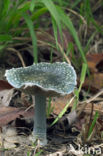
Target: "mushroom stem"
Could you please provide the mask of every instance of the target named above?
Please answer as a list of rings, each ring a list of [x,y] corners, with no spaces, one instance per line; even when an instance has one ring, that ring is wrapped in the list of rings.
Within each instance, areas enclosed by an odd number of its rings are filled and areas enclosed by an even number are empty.
[[[47,144],[46,131],[46,96],[39,94],[35,94],[35,106],[34,121],[34,126],[33,130],[34,140],[38,140],[40,144],[40,145],[45,146]]]

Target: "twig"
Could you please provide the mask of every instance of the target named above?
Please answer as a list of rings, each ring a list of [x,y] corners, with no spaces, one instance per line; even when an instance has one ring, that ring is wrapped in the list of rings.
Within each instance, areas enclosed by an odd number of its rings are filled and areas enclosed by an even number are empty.
[[[31,38],[29,37],[14,37],[13,40],[26,41],[31,41]]]
[[[80,102],[78,103],[83,105],[82,106],[80,110],[79,110],[77,114],[78,114],[79,117],[82,111],[83,111],[87,104],[93,101],[98,97],[103,94],[103,89],[101,90],[96,94],[92,97],[86,100],[86,101]],[[79,104],[79,106],[80,106],[80,105]]]
[[[23,67],[27,66],[26,65],[22,57],[22,56],[19,51],[13,48],[7,48],[7,50],[17,53],[18,56],[21,62]]]
[[[85,102],[88,103],[92,102],[93,101],[102,94],[103,94],[103,89],[101,90],[96,94],[90,98],[83,102],[80,102],[81,104]]]
[[[87,23],[85,19],[85,18],[75,11],[71,9],[67,8],[66,10],[70,11],[71,13],[77,16],[82,20],[85,25],[87,25]]]

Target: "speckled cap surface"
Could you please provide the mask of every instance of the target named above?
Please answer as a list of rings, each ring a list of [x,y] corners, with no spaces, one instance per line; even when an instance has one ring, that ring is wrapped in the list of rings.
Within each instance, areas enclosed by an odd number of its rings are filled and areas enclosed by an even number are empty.
[[[13,68],[9,70],[6,70],[5,76],[9,83],[14,87],[18,89],[26,90],[30,90],[34,93],[35,92],[38,90],[40,91],[41,90],[45,92],[51,92],[64,95],[71,93],[74,89],[77,83],[76,80],[76,73],[73,67],[65,62],[47,63],[42,62],[42,63],[33,64],[33,65],[27,67]]]

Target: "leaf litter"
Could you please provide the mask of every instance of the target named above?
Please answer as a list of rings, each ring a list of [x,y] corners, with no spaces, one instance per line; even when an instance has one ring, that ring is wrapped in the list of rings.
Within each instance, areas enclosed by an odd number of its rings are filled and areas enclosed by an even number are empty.
[[[90,69],[91,74],[91,78],[86,77],[86,81],[83,85],[83,90],[82,88],[83,93],[80,97],[80,100],[76,111],[78,118],[71,127],[66,128],[69,124],[66,122],[59,122],[51,128],[48,126],[48,134],[49,142],[48,146],[43,149],[44,150],[41,155],[46,156],[65,155],[63,156],[71,155],[80,156],[84,155],[84,152],[78,148],[82,145],[85,140],[84,148],[87,143],[91,147],[99,148],[103,149],[103,95],[101,90],[103,87],[103,67],[102,69],[103,63],[103,56],[102,52],[93,54],[98,51],[99,41],[94,43],[88,51],[87,58],[88,65]],[[20,106],[18,101],[14,96],[15,104],[12,104],[13,107],[10,107],[14,94],[14,89],[7,86],[3,81],[3,85],[0,85],[0,97],[1,101],[0,114],[0,124],[1,128],[0,141],[1,149],[5,150],[4,154],[8,155],[12,155],[21,156],[26,155],[29,150],[32,155],[36,149],[38,152],[38,147],[33,146],[29,146],[29,139],[26,135],[25,131],[19,131],[18,135],[18,128],[21,129],[26,126],[24,120],[28,120],[28,124],[32,121],[28,119],[32,119],[32,109],[28,109],[29,105],[29,101],[25,97],[21,95],[20,98],[24,101],[20,101]],[[53,111],[48,119],[48,124],[49,126],[55,118],[62,110],[71,96],[69,97],[61,97],[57,98],[51,102],[53,107]],[[95,126],[91,137],[89,141],[85,138],[88,129],[88,125],[90,120],[90,116],[92,113],[91,120],[93,120],[93,116],[97,110],[100,115],[97,121]],[[38,44],[41,48],[42,53],[41,61],[45,61],[44,55],[46,56],[48,53],[48,51],[42,50],[46,48],[48,39],[54,43],[54,38],[47,37],[47,41],[44,41],[45,33],[41,36],[38,34]],[[55,57],[53,57],[53,61],[62,60],[61,54],[54,50]],[[65,30],[64,35],[64,48],[66,49],[68,45],[68,40],[65,36],[66,32]],[[70,114],[73,102],[69,107],[66,113],[63,117],[65,120],[65,116]],[[31,53],[32,49],[30,50],[31,45],[27,42],[27,48],[29,53]],[[87,94],[87,89],[90,87],[91,92]],[[91,29],[90,27],[86,35],[90,34]],[[48,36],[51,35],[52,37],[52,32],[46,32],[46,34],[49,33]],[[24,48],[19,48],[20,52],[26,49]],[[60,38],[58,35],[60,46],[61,44]],[[86,100],[82,99],[82,97],[88,98]],[[15,62],[11,65],[15,66]],[[5,151],[7,147],[9,151]],[[29,38],[29,42],[32,40]],[[19,121],[20,125],[17,125]],[[69,41],[72,42],[71,38]],[[47,56],[46,61],[48,61]],[[32,129],[32,126],[29,127]],[[84,28],[83,31],[84,33]],[[10,62],[12,61],[7,61]],[[95,99],[90,99],[93,98]]]
[[[54,127],[50,127],[48,126],[48,133],[49,143],[47,147],[43,149],[45,154],[46,155],[50,156],[50,154],[52,150],[52,155],[60,155],[70,154],[77,155],[77,153],[81,155],[83,154],[83,153],[82,149],[80,153],[80,151],[76,150],[76,143],[79,148],[79,144],[82,144],[83,139],[85,142],[85,136],[87,132],[87,127],[85,127],[85,122],[86,124],[88,120],[89,122],[89,117],[91,113],[91,107],[92,103],[94,105],[93,109],[93,113],[94,113],[99,110],[100,115],[93,132],[90,142],[93,142],[96,146],[96,140],[101,140],[103,136],[99,136],[103,130],[103,122],[102,117],[103,111],[103,103],[102,90],[97,93],[98,94],[88,96],[91,98],[86,101],[79,102],[79,104],[76,112],[77,116],[79,111],[79,116],[75,118],[74,124],[70,128],[68,125],[69,122],[65,122],[66,117],[70,117],[70,112],[73,105],[73,103],[70,105],[66,113],[63,117]],[[28,98],[25,94],[21,94],[21,107],[9,106],[10,105],[10,101],[12,101],[14,93],[14,88],[13,88],[4,82],[2,80],[1,83],[2,84],[4,83],[3,88],[1,84],[0,93],[0,97],[4,96],[3,97],[4,101],[2,101],[0,111],[0,119],[1,135],[0,142],[2,148],[3,146],[3,149],[7,149],[9,150],[13,148],[14,148],[14,154],[16,150],[16,154],[19,155],[23,150],[28,149],[21,155],[24,155],[27,151],[31,151],[31,147],[33,148],[32,150],[35,151],[35,147],[30,146],[29,138],[25,130],[22,131],[21,129],[26,129],[24,122],[28,120],[27,124],[32,121],[32,124],[30,129],[32,130],[33,122],[32,117],[33,119],[33,109],[29,109],[30,104],[27,103],[29,103]],[[70,99],[71,99],[72,95],[68,95],[70,96],[61,97],[52,99],[51,103],[53,108],[54,108],[52,114],[53,115],[48,118],[48,124],[49,126],[51,124],[55,117],[55,116],[59,114]],[[103,147],[103,145],[99,143],[98,147]],[[18,126],[18,122],[22,124]],[[15,96],[13,100],[16,100]],[[85,83],[83,87],[85,88]],[[95,134],[97,136],[94,138]],[[51,146],[48,148],[49,144]],[[15,102],[18,103],[18,100]],[[18,128],[19,130],[19,135],[18,132]],[[100,88],[97,89],[100,90]],[[19,147],[22,146],[22,148]],[[5,95],[4,93],[5,90]],[[54,148],[54,153],[53,151]],[[10,150],[9,153],[10,155]],[[42,153],[41,156],[43,155]]]

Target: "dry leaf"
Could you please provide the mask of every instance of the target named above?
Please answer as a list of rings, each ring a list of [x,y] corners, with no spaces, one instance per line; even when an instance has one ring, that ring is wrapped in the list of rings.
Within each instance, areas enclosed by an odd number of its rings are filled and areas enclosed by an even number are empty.
[[[9,106],[9,104],[12,98],[13,94],[14,88],[12,89],[7,89],[0,91],[0,107],[3,106]]]
[[[0,91],[10,89],[14,88],[6,81],[2,80],[1,80],[0,81]]]
[[[14,89],[13,88],[7,81],[1,80],[0,81],[0,105],[7,106],[8,106],[11,100],[13,93]]]
[[[102,87],[103,89],[103,53],[99,53],[97,54],[87,54],[86,59],[87,57],[88,66],[91,72],[90,77],[86,77],[85,81],[83,85],[84,88],[88,89],[88,88],[93,92],[94,92],[101,89]]]
[[[11,121],[15,120],[15,119],[20,117],[21,116],[28,118],[32,118],[34,114],[34,110],[32,109],[33,110],[24,111],[26,110],[21,108],[7,107],[1,107],[0,110],[0,127],[1,127],[7,124]]]
[[[72,96],[72,94],[69,94],[69,95],[61,97],[58,97],[54,99],[56,100],[52,100],[51,105],[54,109],[53,108],[53,112],[57,115],[61,112],[67,103],[68,102],[69,102]],[[72,105],[71,103],[70,105]]]
[[[86,77],[85,83],[84,81],[83,87],[87,88],[91,87],[89,88],[93,91],[95,91],[103,88],[103,73],[93,73],[90,78],[91,79],[87,78]]]
[[[103,66],[103,53],[99,53],[97,54],[89,54],[86,56],[88,64],[89,69],[90,67],[91,72],[94,72],[92,73],[97,72],[98,72],[99,64],[101,64],[101,61]],[[103,67],[102,65],[102,69],[103,71]]]
[[[0,140],[1,144],[3,139],[3,147],[9,149],[17,147],[16,146],[16,144],[21,144],[21,145],[25,144],[29,144],[28,137],[27,137],[23,135],[17,135],[17,133],[16,129],[12,127],[9,127],[4,130],[6,131],[3,131],[0,135],[1,136]]]

